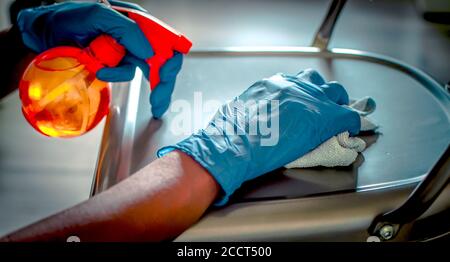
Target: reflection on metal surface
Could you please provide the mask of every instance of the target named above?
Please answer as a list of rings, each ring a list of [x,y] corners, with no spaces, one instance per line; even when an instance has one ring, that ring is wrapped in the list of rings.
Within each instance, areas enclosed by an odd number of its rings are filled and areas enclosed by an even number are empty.
[[[236,46],[234,47],[226,47],[222,49],[212,49],[192,50],[196,54],[204,54],[213,53],[228,52],[247,53],[245,52],[252,53],[257,53],[261,52],[264,53],[273,52],[280,53],[285,52],[289,53],[294,52],[300,52],[311,53],[311,54],[320,52],[320,49],[316,47],[291,46]]]
[[[128,176],[130,171],[130,166],[132,155],[132,149],[135,130],[135,121],[137,116],[138,106],[142,81],[142,71],[138,68],[136,71],[134,79],[129,83],[118,83],[113,85],[113,96],[111,108],[105,124],[101,145],[91,189],[91,196],[108,188]]]
[[[376,190],[387,189],[395,187],[413,184],[415,184],[423,180],[426,176],[426,174],[423,175],[406,179],[399,180],[388,182],[372,184],[368,185],[360,186],[357,189],[358,192],[362,192]]]
[[[130,89],[127,102],[127,107],[125,120],[124,133],[125,135],[122,142],[121,156],[117,179],[119,181],[127,177],[130,171],[130,166],[132,155],[132,148],[134,139],[135,129],[135,122],[137,117],[138,105],[140,94],[142,79],[142,71],[137,67],[135,75],[130,85]]]

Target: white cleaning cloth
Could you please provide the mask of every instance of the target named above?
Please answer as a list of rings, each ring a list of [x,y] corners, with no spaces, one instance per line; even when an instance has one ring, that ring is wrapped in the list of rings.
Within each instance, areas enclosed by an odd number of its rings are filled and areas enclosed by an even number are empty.
[[[358,153],[363,151],[366,147],[366,143],[361,139],[357,137],[350,137],[348,132],[343,132],[331,138],[323,143],[313,150],[296,160],[284,166],[287,168],[302,168],[318,166],[332,167],[337,166],[347,166],[352,164],[356,160]],[[365,97],[358,100],[351,100],[349,107],[359,113],[361,122],[361,131],[368,131],[375,130],[378,126],[366,117],[376,109],[376,103],[371,97]]]

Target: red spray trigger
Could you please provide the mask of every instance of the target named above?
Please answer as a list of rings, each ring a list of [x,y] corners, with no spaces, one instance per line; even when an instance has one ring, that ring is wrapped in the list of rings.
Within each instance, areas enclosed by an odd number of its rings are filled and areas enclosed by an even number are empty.
[[[100,35],[92,41],[89,45],[89,49],[94,57],[103,64],[109,67],[113,67],[117,65],[125,55],[126,52],[124,47],[118,43],[115,39],[110,36],[106,35]]]
[[[151,89],[153,89],[159,84],[160,80],[159,72],[162,65],[174,55],[174,51],[186,54],[188,53],[192,45],[191,41],[177,31],[158,19],[144,12],[128,8],[112,6],[114,9],[127,15],[128,17],[136,22],[146,37],[152,47],[154,55],[146,61],[150,68],[150,74],[149,78]]]
[[[82,49],[74,47],[64,46],[52,48],[40,54],[32,61],[23,74],[19,86],[19,92],[22,103],[22,111],[28,122],[38,131],[48,136],[55,137],[71,137],[81,135],[95,127],[108,112],[110,101],[110,84],[96,79],[96,72],[105,66],[112,67],[117,65],[126,53],[125,48],[109,35],[100,35],[91,42],[89,47]],[[144,12],[118,7],[113,8],[123,13],[136,22],[148,40],[153,49],[154,55],[146,61],[150,67],[150,81],[152,90],[160,81],[159,71],[162,65],[174,55],[174,51],[186,54],[193,45],[188,39],[160,21]]]

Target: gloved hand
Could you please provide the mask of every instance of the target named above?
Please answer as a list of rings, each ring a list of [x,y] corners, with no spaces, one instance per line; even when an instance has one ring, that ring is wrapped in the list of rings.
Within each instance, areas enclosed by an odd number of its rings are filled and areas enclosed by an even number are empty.
[[[153,55],[153,50],[146,38],[135,22],[118,12],[99,3],[79,2],[66,2],[62,3],[22,10],[18,17],[18,27],[22,34],[22,38],[25,45],[34,51],[39,53],[56,46],[65,45],[77,45],[85,48],[96,36],[104,33],[109,34],[127,49],[127,53],[119,65],[113,68],[103,68],[97,72],[97,76],[100,80],[112,82],[130,81],[134,76],[136,66],[140,67],[148,80],[149,68],[145,60]],[[152,106],[152,113],[155,118],[160,118],[168,108],[174,87],[177,74],[181,68],[182,62],[182,55],[177,53],[160,70],[160,82],[150,95],[150,102]],[[115,1],[111,1],[113,5],[128,7],[142,11],[141,7],[130,3]]]
[[[201,130],[175,145],[162,148],[157,153],[159,157],[164,155],[173,150],[178,149],[188,154],[209,171],[221,187],[223,192],[222,197],[215,205],[221,205],[226,203],[230,195],[244,182],[283,166],[305,154],[335,135],[347,131],[352,135],[358,134],[360,127],[360,117],[356,112],[345,106],[350,101],[344,87],[335,82],[325,83],[318,73],[313,70],[305,70],[294,76],[279,74],[257,82],[232,101],[221,107],[206,128]],[[278,128],[273,128],[272,134],[268,134],[267,127],[272,125]],[[257,122],[259,128],[255,128]]]

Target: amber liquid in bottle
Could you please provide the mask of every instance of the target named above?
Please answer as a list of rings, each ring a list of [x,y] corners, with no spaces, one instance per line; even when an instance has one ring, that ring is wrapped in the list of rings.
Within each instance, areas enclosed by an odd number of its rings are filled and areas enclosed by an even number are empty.
[[[58,57],[30,64],[23,76],[20,90],[20,94],[23,105],[22,109],[25,116],[32,126],[42,133],[52,137],[69,137],[82,135],[97,125],[104,115],[108,112],[110,97],[110,87],[108,83],[99,80],[95,77],[95,73],[89,72],[77,59],[69,57]]]

